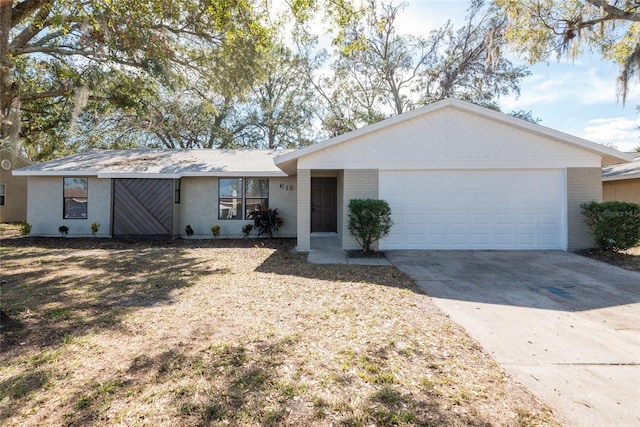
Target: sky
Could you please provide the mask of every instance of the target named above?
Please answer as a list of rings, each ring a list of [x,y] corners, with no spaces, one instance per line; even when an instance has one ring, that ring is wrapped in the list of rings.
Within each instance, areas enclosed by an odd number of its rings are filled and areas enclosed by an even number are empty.
[[[499,99],[500,108],[505,112],[521,110],[531,111],[533,116],[542,120],[539,124],[601,144],[610,144],[622,151],[631,151],[640,145],[640,116],[636,110],[640,103],[640,85],[632,81],[625,105],[617,99],[616,81],[619,70],[618,65],[605,61],[595,56],[583,57],[574,62],[552,59],[549,63],[539,64],[530,67],[531,75],[522,81],[520,95],[503,97]],[[455,28],[462,24],[469,2],[465,0],[405,0],[407,6],[398,18],[400,27],[410,34],[428,36],[430,31],[441,26],[450,18]]]

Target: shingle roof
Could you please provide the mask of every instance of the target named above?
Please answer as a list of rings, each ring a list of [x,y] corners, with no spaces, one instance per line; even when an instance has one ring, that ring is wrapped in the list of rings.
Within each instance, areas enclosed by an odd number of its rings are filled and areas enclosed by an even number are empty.
[[[630,153],[634,158],[633,162],[624,163],[606,167],[604,167],[602,171],[603,181],[611,181],[631,179],[640,179],[640,153]]]
[[[230,150],[210,149],[170,150],[137,149],[133,150],[95,150],[30,166],[14,171],[14,175],[41,176],[97,176],[103,178],[134,178],[138,177],[157,178],[177,178],[189,176],[285,176],[287,175],[274,164],[274,157],[290,152],[292,150]]]

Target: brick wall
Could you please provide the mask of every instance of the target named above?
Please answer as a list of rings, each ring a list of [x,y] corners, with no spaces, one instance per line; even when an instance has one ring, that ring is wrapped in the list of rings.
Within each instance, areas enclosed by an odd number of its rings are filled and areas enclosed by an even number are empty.
[[[379,192],[379,171],[376,169],[363,169],[361,170],[344,170],[343,177],[342,210],[337,214],[341,215],[342,231],[342,246],[344,250],[360,249],[360,246],[351,235],[348,229],[348,216],[349,212],[348,207],[350,199],[377,199]],[[377,242],[376,245],[374,249],[377,249]]]
[[[568,233],[568,249],[571,250],[588,248],[593,247],[593,240],[580,209],[581,204],[589,202],[594,200],[599,202],[602,201],[602,189],[601,168],[567,168],[567,211]]]
[[[299,251],[310,251],[310,219],[311,200],[310,196],[311,192],[311,174],[309,169],[298,169],[297,174],[297,186],[296,190],[297,194],[297,245],[296,249]]]

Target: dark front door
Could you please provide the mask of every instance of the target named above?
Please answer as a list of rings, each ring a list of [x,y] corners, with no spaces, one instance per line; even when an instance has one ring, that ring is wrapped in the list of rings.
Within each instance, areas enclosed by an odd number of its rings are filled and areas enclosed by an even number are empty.
[[[311,178],[311,232],[337,232],[337,178]]]
[[[113,228],[112,233],[114,237],[148,237],[152,238],[169,237],[172,231],[172,180],[166,179],[115,179],[113,190]]]

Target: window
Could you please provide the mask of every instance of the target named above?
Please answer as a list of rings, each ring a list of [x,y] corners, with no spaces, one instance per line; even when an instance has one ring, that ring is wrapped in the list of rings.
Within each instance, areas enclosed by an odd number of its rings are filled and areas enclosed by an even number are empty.
[[[63,178],[64,182],[64,202],[63,219],[87,219],[88,187],[88,178]]]
[[[221,178],[219,181],[219,219],[247,219],[248,215],[253,211],[260,208],[268,208],[268,198],[269,180],[266,178]]]
[[[269,185],[269,180],[262,178],[247,178],[245,181],[245,188],[246,206],[245,219],[253,211],[261,208],[268,209]]]
[[[5,204],[6,191],[6,187],[5,184],[0,184],[0,206],[4,206]]]

